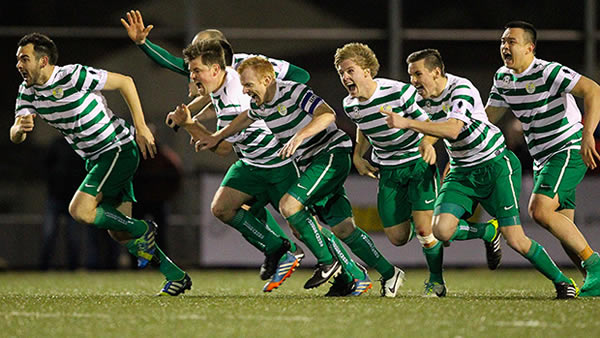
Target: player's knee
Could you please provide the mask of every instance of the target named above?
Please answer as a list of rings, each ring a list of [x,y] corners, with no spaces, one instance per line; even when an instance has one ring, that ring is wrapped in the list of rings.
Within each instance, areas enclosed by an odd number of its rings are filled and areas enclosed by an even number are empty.
[[[302,210],[304,207],[302,204],[289,194],[285,194],[281,199],[279,203],[281,215],[287,218],[291,216]]]
[[[93,224],[96,216],[95,210],[88,210],[77,203],[71,202],[69,206],[69,213],[73,218],[73,219],[79,223],[86,224]]]
[[[433,234],[437,240],[444,242],[449,241],[450,241],[453,235],[454,235],[455,229],[451,229],[451,228],[440,223],[435,223],[432,229]]]
[[[351,218],[347,218],[347,219],[336,225],[331,228],[336,237],[340,239],[344,239],[348,237],[354,232],[355,226]]]
[[[549,225],[548,218],[549,210],[548,210],[538,203],[531,203],[528,208],[528,213],[531,218],[537,223],[541,225],[542,227],[547,228],[548,228],[548,223]]]
[[[407,234],[393,234],[395,235],[388,236],[389,241],[395,246],[402,246],[408,243],[409,235]]]
[[[224,222],[227,222],[231,220],[235,215],[235,210],[232,210],[225,205],[225,203],[221,203],[217,200],[213,200],[213,201],[211,205],[211,213],[218,219]]]

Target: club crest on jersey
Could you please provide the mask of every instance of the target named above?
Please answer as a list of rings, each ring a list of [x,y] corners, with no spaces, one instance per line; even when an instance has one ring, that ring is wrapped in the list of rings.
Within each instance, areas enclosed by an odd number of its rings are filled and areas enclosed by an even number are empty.
[[[287,113],[287,107],[283,105],[278,105],[277,108],[278,113],[283,116],[285,116]]]
[[[536,87],[534,83],[532,82],[530,82],[525,85],[525,90],[526,88],[527,93],[531,94],[535,92]]]
[[[61,88],[54,88],[52,91],[52,95],[57,99],[61,99],[64,95],[63,89]]]
[[[441,107],[442,109],[445,113],[449,113],[450,111],[450,105],[446,103],[443,103]]]
[[[425,103],[427,107],[427,108],[431,108],[432,103],[430,102],[432,101],[427,100]]]
[[[502,80],[505,85],[508,85],[510,83],[511,79],[512,78],[508,75],[506,75],[502,78],[504,79]]]

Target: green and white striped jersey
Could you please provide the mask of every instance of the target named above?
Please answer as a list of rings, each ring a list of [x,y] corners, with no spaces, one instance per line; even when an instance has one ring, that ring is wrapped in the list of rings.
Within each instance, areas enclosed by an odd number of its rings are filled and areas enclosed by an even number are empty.
[[[247,164],[263,168],[276,167],[289,163],[291,159],[282,160],[277,154],[282,147],[276,138],[267,127],[264,121],[254,121],[249,127],[238,133],[227,138],[226,141],[232,143],[235,151],[240,159]],[[238,73],[229,67],[226,71],[226,75],[224,83],[216,92],[210,94],[212,102],[216,112],[217,118],[217,131],[225,127],[240,114],[250,109],[250,97],[244,94]]]
[[[580,149],[581,145],[582,130],[581,113],[573,97],[570,93],[580,79],[581,75],[567,67],[555,62],[550,62],[535,58],[532,63],[522,74],[516,74],[505,66],[501,67],[496,73],[488,101],[489,106],[510,108],[522,124],[525,139],[530,153],[534,160],[534,169],[539,170],[550,157],[556,153],[570,149]]]
[[[401,129],[388,127],[385,120],[386,116],[379,111],[384,106],[405,117],[425,122],[429,118],[419,107],[416,102],[417,91],[412,85],[397,81],[380,78],[376,78],[377,88],[372,96],[367,100],[362,102],[355,98],[348,96],[343,99],[343,105],[345,113],[357,126],[367,138],[373,147],[371,158],[374,163],[381,167],[390,167],[404,165],[421,157],[418,148],[423,135],[410,129]]]
[[[317,107],[325,102],[319,96],[315,95],[309,87],[298,82],[276,80],[276,93],[272,100],[258,107],[253,101],[247,115],[254,120],[263,119],[269,128],[282,144],[286,143],[312,120],[312,115]],[[337,127],[334,122],[324,130],[306,139],[297,149],[295,156],[298,165],[303,169],[309,165],[314,157],[321,153],[339,149],[350,152],[352,147],[352,143],[348,135]]]
[[[472,167],[493,159],[506,149],[505,140],[499,128],[488,120],[479,92],[471,82],[467,79],[446,73],[447,81],[446,87],[439,97],[426,99],[418,96],[418,103],[428,114],[431,121],[436,122],[446,121],[451,118],[461,120],[464,124],[456,140],[443,139],[449,154],[451,168]]]
[[[134,140],[133,129],[125,120],[117,116],[109,109],[105,98],[100,92],[104,87],[107,77],[107,71],[77,64],[54,67],[53,73],[45,84],[27,86],[25,82],[20,85],[16,102],[15,117],[36,114],[51,126],[60,131],[77,154],[84,159],[97,159],[100,154],[110,150],[130,143]]]

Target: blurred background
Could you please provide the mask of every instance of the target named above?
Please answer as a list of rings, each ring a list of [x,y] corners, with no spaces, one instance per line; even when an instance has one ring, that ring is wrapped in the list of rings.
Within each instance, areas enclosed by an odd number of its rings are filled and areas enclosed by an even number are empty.
[[[159,160],[144,165],[135,183],[139,202],[138,216],[155,218],[161,229],[161,243],[173,259],[184,266],[205,267],[232,266],[256,266],[263,257],[240,238],[233,230],[217,221],[209,212],[210,201],[224,173],[236,157],[220,158],[209,152],[195,153],[185,132],[175,133],[164,125],[165,115],[179,103],[188,102],[186,78],[157,66],[129,39],[119,20],[131,9],[140,9],[146,25],[155,25],[148,39],[178,56],[197,31],[215,27],[224,32],[236,52],[257,53],[288,61],[311,72],[311,79],[308,84],[338,112],[338,125],[354,138],[354,126],[341,111],[341,101],[346,94],[333,67],[335,49],[353,41],[365,42],[375,51],[381,64],[380,76],[407,82],[405,57],[413,51],[424,48],[436,48],[441,52],[448,72],[469,78],[479,90],[485,104],[495,70],[500,66],[499,41],[505,23],[512,20],[527,20],[538,28],[537,57],[560,62],[598,81],[598,16],[600,12],[595,0],[570,1],[397,1],[234,0],[107,1],[97,2],[44,0],[0,4],[0,34],[2,70],[1,104],[5,111],[0,127],[6,136],[0,138],[0,150],[4,155],[0,165],[0,268],[21,269],[109,269],[130,267],[130,259],[100,231],[69,222],[56,205],[67,203],[82,175],[83,161],[71,158],[54,142],[60,134],[38,119],[35,131],[24,144],[13,145],[7,134],[14,120],[14,104],[18,87],[23,78],[15,70],[17,42],[25,34],[36,31],[49,35],[59,45],[59,65],[78,63],[130,75],[135,79],[147,120],[154,126],[159,146],[163,151]],[[417,241],[400,248],[393,247],[383,235],[376,213],[376,182],[358,176],[354,171],[346,184],[359,225],[371,232],[378,246],[390,260],[402,266],[425,266]],[[526,213],[531,184],[531,160],[524,145],[519,126],[510,115],[499,122],[510,146],[521,159],[524,170],[521,217],[527,233],[545,246],[559,264],[570,264],[557,241],[533,223]],[[600,246],[600,214],[597,201],[600,197],[597,170],[589,173],[578,189],[577,222],[595,250]],[[483,244],[476,242],[456,244],[447,249],[446,262],[448,266],[473,266],[485,264]],[[112,111],[130,121],[129,111],[117,92],[104,92]],[[505,264],[519,266],[527,262],[506,247]],[[445,166],[445,150],[438,148],[439,164]],[[214,121],[206,126],[214,129]]]

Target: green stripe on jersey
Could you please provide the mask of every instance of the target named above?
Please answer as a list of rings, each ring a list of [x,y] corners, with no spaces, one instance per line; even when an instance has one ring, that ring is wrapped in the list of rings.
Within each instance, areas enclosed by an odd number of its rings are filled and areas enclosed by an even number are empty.
[[[373,95],[367,100],[362,102],[355,98],[348,96],[343,100],[344,112],[357,126],[369,141],[373,148],[371,156],[373,162],[382,167],[390,167],[402,165],[420,158],[418,147],[423,135],[409,129],[389,128],[385,120],[386,116],[379,111],[383,106],[408,118],[423,121],[428,119],[427,115],[421,110],[416,102],[416,89],[411,85],[397,81],[380,78],[376,78],[377,88]]]
[[[449,153],[451,167],[456,168],[476,166],[491,160],[505,149],[504,137],[499,129],[488,120],[478,91],[469,80],[450,74],[446,74],[448,79],[446,87],[439,98],[420,99],[419,104],[430,116],[431,121],[446,121],[451,118],[462,121],[464,125],[459,134],[455,140],[443,139]]]
[[[510,108],[522,124],[525,138],[531,155],[534,160],[534,169],[540,169],[547,159],[558,152],[568,149],[580,149],[582,124],[581,123],[581,114],[573,97],[570,92],[581,77],[578,73],[567,67],[555,62],[550,62],[535,58],[529,68],[521,74],[512,74],[510,70],[502,66],[496,73],[488,102],[489,106],[500,106]]]

